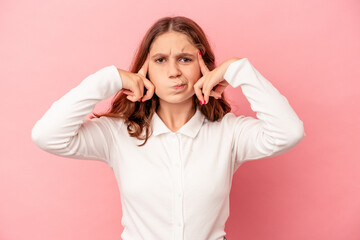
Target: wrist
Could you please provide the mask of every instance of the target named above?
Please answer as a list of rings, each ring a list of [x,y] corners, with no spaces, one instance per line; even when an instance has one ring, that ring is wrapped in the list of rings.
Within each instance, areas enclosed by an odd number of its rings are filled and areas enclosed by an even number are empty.
[[[232,63],[237,61],[243,58],[233,57],[231,58],[230,58],[223,62],[222,66],[223,72],[223,76],[224,76],[227,70],[231,63],[232,65]]]
[[[227,65],[227,67],[232,63],[237,61],[243,58],[233,57],[231,58],[227,60],[226,59]]]

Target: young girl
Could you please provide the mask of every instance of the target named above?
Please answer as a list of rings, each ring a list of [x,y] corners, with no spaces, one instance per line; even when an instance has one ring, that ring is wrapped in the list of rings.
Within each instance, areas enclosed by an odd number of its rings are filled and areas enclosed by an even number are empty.
[[[233,175],[240,165],[246,161],[279,155],[294,147],[305,135],[303,124],[286,99],[275,87],[258,72],[247,58],[232,57],[215,67],[215,58],[203,30],[191,19],[179,16],[159,19],[147,32],[138,50],[130,71],[120,69],[113,65],[105,67],[90,75],[74,88],[54,103],[32,129],[32,139],[42,149],[50,153],[65,157],[77,159],[99,160],[108,164],[114,172],[119,187],[123,214],[121,222],[124,228],[120,238],[127,240],[219,240],[226,239],[224,228],[229,215],[229,196]],[[224,96],[224,90],[229,84],[234,88],[240,87],[258,117],[236,116],[230,112],[231,108]],[[108,113],[100,115],[94,113],[91,119],[84,119],[87,114],[91,113],[98,102],[115,94],[111,108]]]

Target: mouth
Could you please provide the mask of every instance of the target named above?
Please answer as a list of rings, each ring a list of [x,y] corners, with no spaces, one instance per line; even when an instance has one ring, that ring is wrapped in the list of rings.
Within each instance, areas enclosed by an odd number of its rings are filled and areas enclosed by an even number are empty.
[[[184,88],[185,84],[177,84],[179,85],[174,85],[173,88],[176,89],[180,89]]]

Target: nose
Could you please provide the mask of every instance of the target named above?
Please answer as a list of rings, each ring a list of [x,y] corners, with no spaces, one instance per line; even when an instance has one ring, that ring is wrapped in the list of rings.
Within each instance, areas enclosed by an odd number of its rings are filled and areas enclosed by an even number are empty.
[[[181,75],[181,72],[179,68],[178,64],[176,60],[170,60],[168,66],[168,75],[170,78],[173,77],[175,78]]]

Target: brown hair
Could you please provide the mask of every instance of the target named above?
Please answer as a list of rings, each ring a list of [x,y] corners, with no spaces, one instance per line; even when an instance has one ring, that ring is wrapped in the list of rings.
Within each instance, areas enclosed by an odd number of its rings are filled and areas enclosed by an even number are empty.
[[[201,52],[204,61],[211,72],[215,67],[215,58],[205,34],[199,25],[189,18],[182,16],[164,17],[155,22],[145,34],[133,60],[131,67],[130,72],[137,73],[140,69],[145,61],[151,45],[155,38],[164,33],[171,31],[179,32],[185,34]],[[140,140],[146,140],[138,147],[145,145],[152,132],[149,135],[149,130],[151,123],[152,116],[157,110],[159,106],[159,97],[154,93],[151,99],[144,102],[133,102],[127,99],[127,95],[120,90],[114,97],[112,101],[111,106],[107,113],[101,114],[94,113],[90,118],[98,118],[102,116],[113,117],[124,119],[128,132],[131,137],[135,137]],[[220,99],[215,99],[211,96],[207,104],[201,105],[195,93],[193,99],[194,106],[199,108],[208,120],[213,121],[221,120],[224,115],[231,111],[231,106],[226,100],[223,92]],[[146,136],[140,136],[145,128]],[[146,92],[146,88],[144,88],[144,96]],[[146,77],[149,79],[147,73]]]

